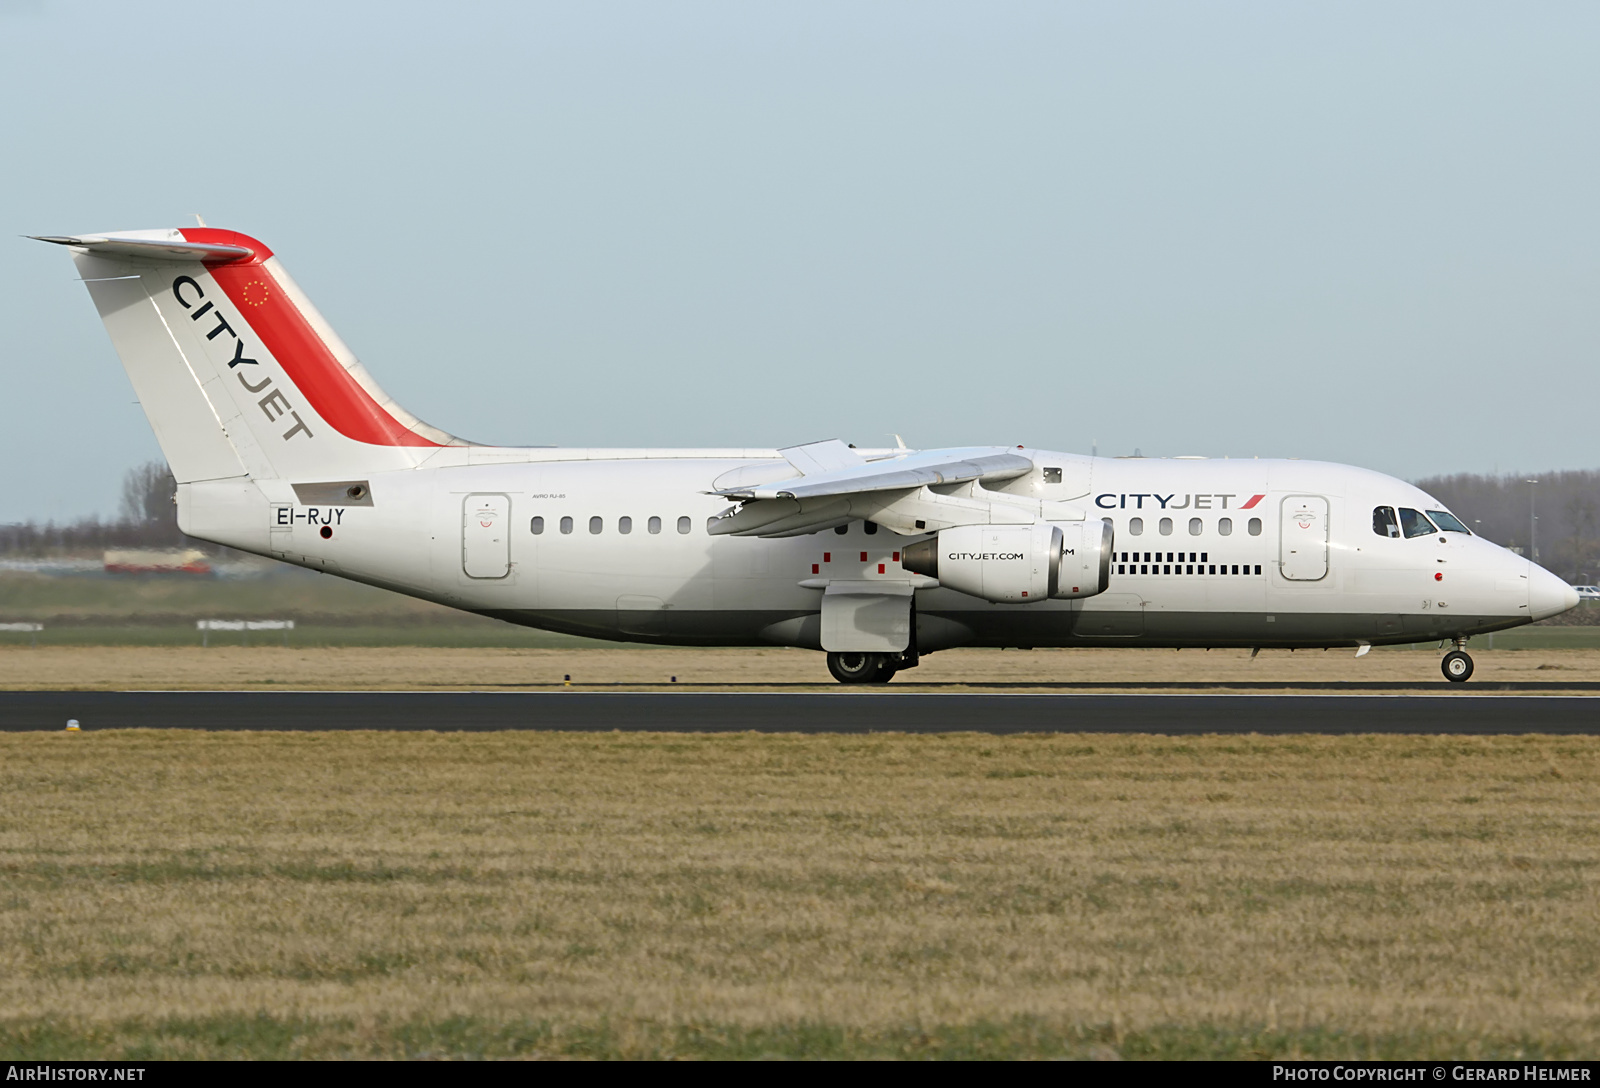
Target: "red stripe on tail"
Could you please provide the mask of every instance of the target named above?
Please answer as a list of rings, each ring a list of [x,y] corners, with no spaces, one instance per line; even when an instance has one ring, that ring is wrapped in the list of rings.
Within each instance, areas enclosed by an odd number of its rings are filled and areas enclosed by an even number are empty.
[[[436,447],[440,444],[419,435],[395,420],[345,369],[262,264],[273,253],[257,240],[236,232],[212,228],[192,228],[181,231],[187,241],[245,246],[254,252],[250,259],[207,264],[210,274],[295,385],[302,392],[321,417],[345,437],[374,445]]]

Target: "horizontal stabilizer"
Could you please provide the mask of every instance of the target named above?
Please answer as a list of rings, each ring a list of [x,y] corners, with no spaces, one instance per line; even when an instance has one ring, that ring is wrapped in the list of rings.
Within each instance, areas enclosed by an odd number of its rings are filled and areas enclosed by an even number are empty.
[[[134,237],[111,235],[87,235],[83,236],[27,236],[35,240],[79,248],[90,252],[156,260],[216,262],[251,258],[255,252],[250,248],[234,245],[187,242],[179,235],[170,240],[158,238]]]

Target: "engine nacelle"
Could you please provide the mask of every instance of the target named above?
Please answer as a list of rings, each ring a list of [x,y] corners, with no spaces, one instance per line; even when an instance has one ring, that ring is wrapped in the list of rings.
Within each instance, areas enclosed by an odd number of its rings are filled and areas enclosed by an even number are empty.
[[[1038,522],[1028,525],[972,525],[943,530],[933,538],[902,549],[902,567],[938,579],[943,586],[994,602],[1022,602],[1089,597],[1107,590],[1114,537],[1110,523],[1093,520],[1080,522]]]

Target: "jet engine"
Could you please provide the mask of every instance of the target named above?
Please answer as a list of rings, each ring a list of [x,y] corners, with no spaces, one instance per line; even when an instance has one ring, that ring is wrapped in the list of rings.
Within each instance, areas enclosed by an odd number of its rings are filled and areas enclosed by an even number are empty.
[[[1114,535],[1109,523],[1097,520],[1079,522],[1037,522],[1027,525],[971,525],[942,530],[933,538],[910,545],[902,550],[902,566],[907,570],[938,579],[943,586],[994,602],[1024,602],[1090,597],[1108,588]]]

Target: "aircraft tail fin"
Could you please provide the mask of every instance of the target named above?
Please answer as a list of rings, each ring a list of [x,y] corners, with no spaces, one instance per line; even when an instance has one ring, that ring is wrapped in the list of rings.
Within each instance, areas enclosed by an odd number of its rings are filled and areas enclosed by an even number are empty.
[[[372,472],[414,467],[441,446],[467,444],[413,417],[383,392],[325,321],[265,245],[245,235],[212,227],[40,238],[69,247],[179,483],[243,476],[304,481],[348,478]]]

